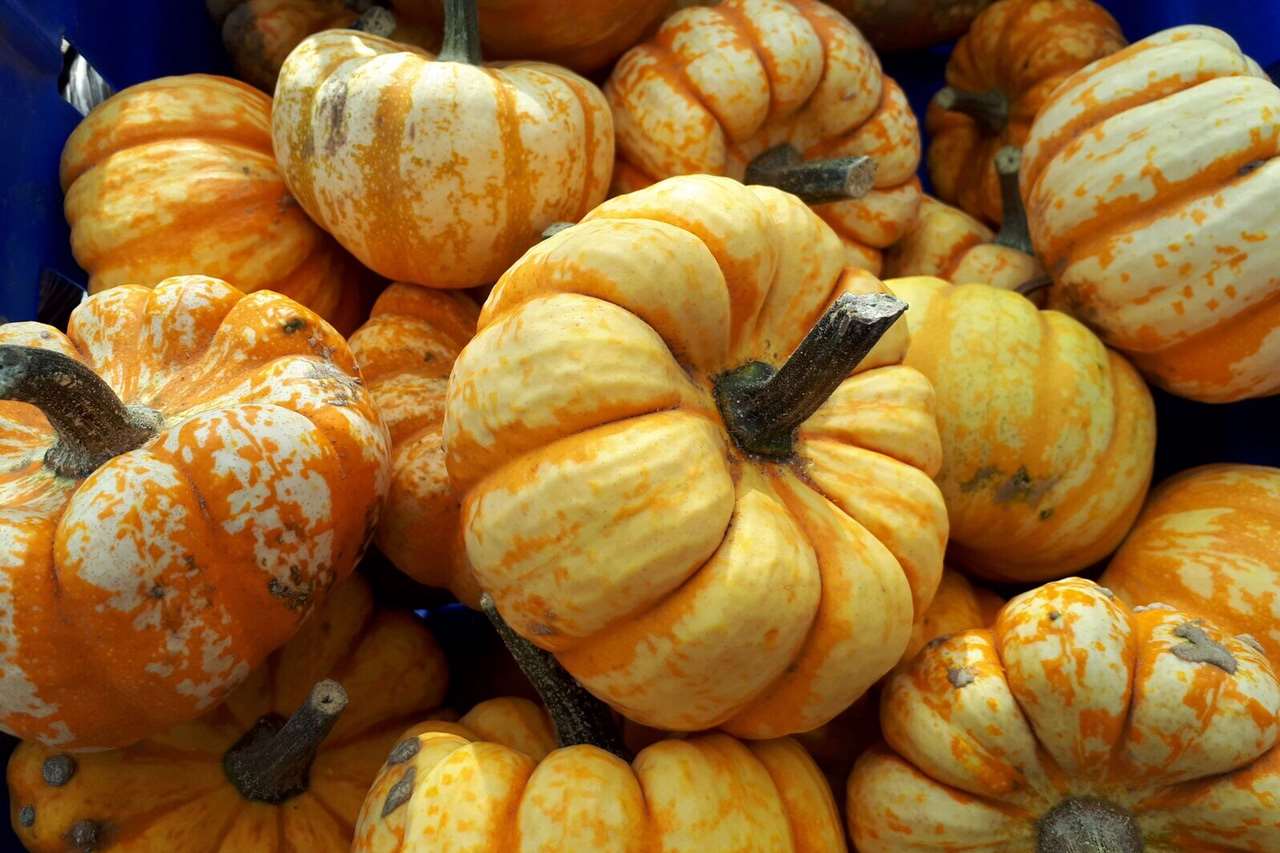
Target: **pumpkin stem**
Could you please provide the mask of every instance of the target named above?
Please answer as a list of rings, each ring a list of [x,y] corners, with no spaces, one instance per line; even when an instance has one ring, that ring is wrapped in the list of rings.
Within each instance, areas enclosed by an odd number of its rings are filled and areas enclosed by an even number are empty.
[[[610,708],[587,691],[561,667],[552,654],[535,646],[519,635],[509,626],[498,611],[492,597],[486,593],[481,597],[481,606],[521,670],[537,690],[553,721],[560,747],[589,744],[614,754],[625,761],[630,761],[632,756],[621,739]]]
[[[1139,825],[1131,813],[1107,801],[1091,797],[1068,797],[1057,804],[1038,821],[1037,853],[1133,853],[1144,851],[1144,842]]]
[[[19,401],[38,407],[56,432],[57,440],[43,460],[59,476],[78,478],[85,477],[111,458],[140,446],[159,430],[160,417],[153,409],[126,406],[105,382],[87,366],[68,356],[48,349],[15,345],[0,345],[0,399]]]
[[[873,188],[876,164],[872,158],[865,156],[846,157],[805,161],[794,147],[784,143],[761,153],[748,164],[743,181],[747,184],[767,185],[794,194],[807,204],[813,204],[861,198]]]
[[[326,679],[313,687],[305,703],[286,720],[274,714],[261,717],[251,729],[223,755],[224,772],[234,787],[248,800],[273,804],[279,804],[307,790],[310,770],[319,749],[348,703],[347,693],[338,682]]]
[[[1002,133],[1008,125],[1009,113],[1009,101],[1006,95],[998,89],[992,89],[982,92],[969,91],[948,86],[939,91],[934,101],[943,109],[964,113],[987,129],[993,135]]]
[[[541,238],[545,240],[564,230],[574,226],[577,223],[570,221],[554,221],[541,232]]]
[[[437,56],[438,61],[460,62],[475,65],[481,65],[480,35],[476,0],[443,0],[444,17],[442,47]]]
[[[1047,274],[1042,274],[1019,284],[1013,289],[1019,294],[1028,298],[1033,298],[1043,290],[1053,285],[1053,279]]]
[[[996,154],[994,160],[1001,187],[1003,219],[1001,228],[993,242],[999,245],[1014,249],[1029,255],[1034,254],[1026,211],[1020,195],[1018,178],[1021,160],[1021,150],[1013,146],[1004,146]]]
[[[388,39],[395,31],[397,24],[394,14],[387,8],[380,6],[372,5],[362,11],[357,19],[349,28]]]
[[[754,361],[715,379],[715,397],[727,428],[739,448],[747,454],[780,460],[791,455],[794,430],[817,410],[906,310],[908,305],[887,293],[841,295],[827,310],[779,369]]]

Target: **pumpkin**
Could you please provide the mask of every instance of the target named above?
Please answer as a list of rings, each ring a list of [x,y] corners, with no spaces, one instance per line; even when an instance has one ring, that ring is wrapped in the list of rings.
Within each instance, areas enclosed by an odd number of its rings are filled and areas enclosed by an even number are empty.
[[[373,4],[372,0],[206,0],[209,12],[221,29],[222,40],[238,76],[268,93],[274,91],[278,72],[288,53],[305,37],[321,30],[351,28],[414,43],[427,43],[426,34],[400,25],[387,9]]]
[[[881,723],[887,745],[863,754],[849,780],[847,801],[852,839],[859,851],[1037,850],[1043,853],[1170,851],[1263,851],[1280,849],[1275,797],[1280,787],[1280,750],[1275,749],[1280,686],[1257,644],[1162,604],[1129,609],[1093,582],[1071,577],[1016,597],[1002,610],[993,629],[965,631],[933,644],[887,684],[882,697]]]
[[[912,306],[905,316],[912,340],[904,362],[929,378],[935,390],[944,461],[936,479],[946,500],[950,524],[950,554],[958,565],[983,578],[1025,583],[1064,576],[1104,558],[1119,545],[1141,508],[1153,468],[1155,437],[1154,404],[1145,383],[1121,355],[1109,350],[1081,324],[1057,311],[1040,311],[1022,295],[981,284],[954,286],[933,278],[903,278],[886,282],[893,292]]]
[[[996,154],[996,166],[1005,200],[1003,211],[1004,221],[998,234],[993,233],[982,223],[960,210],[927,196],[923,197],[919,217],[906,235],[885,254],[884,272],[889,277],[932,276],[956,283],[979,282],[1029,295],[1050,283],[1035,257],[1018,188],[1020,151],[1007,146]]]
[[[246,84],[223,77],[193,74],[149,81],[124,89],[94,109],[72,132],[62,152],[60,173],[74,257],[89,275],[90,294],[121,284],[148,284],[194,271],[227,280],[242,291],[274,290],[303,303],[347,334],[363,320],[370,281],[367,272],[309,219],[287,190],[274,160],[270,131],[271,99]]]
[[[442,288],[462,288],[493,282],[553,221],[577,219],[606,195],[613,156],[613,125],[604,97],[592,83],[565,69],[539,62],[480,66],[475,0],[448,0],[443,46],[438,56],[372,35],[332,30],[308,37],[287,58],[280,73],[272,119],[273,147],[286,183],[307,212],[366,265],[388,278]]]
[[[1280,171],[1280,91],[1226,33],[1206,27],[1181,27],[1155,35],[1076,73],[1049,99],[1032,129],[1025,149],[1022,188],[1035,245],[1056,283],[1055,292],[1062,305],[1093,328],[1109,345],[1127,353],[1151,381],[1181,396],[1208,402],[1225,402],[1280,392],[1280,278],[1274,273],[1280,261],[1280,215],[1271,203]]]
[[[929,642],[935,638],[971,628],[980,628],[992,625],[1005,601],[995,593],[972,584],[965,575],[951,568],[945,568],[942,574],[938,589],[933,600],[921,619],[914,624],[910,640],[896,671],[905,669],[918,652]]]
[[[405,612],[376,611],[367,585],[355,575],[338,586],[296,636],[210,714],[123,749],[73,756],[28,740],[19,745],[9,762],[10,809],[15,832],[29,851],[59,853],[69,849],[108,852],[118,849],[158,851],[348,851],[359,806],[381,763],[405,725],[443,700],[447,679],[444,656],[422,623]]]
[[[588,696],[548,654],[523,641],[504,625],[486,595],[485,606],[547,704],[560,747],[539,757],[502,742],[474,741],[464,733],[414,729],[393,748],[361,808],[352,853],[411,853],[446,850],[779,851],[783,853],[838,853],[847,849],[831,790],[803,748],[788,738],[746,744],[722,733],[662,741],[644,749],[630,762],[607,707]]]
[[[208,711],[290,636],[336,580],[348,575],[372,534],[387,479],[387,437],[344,340],[315,314],[280,294],[266,291],[245,295],[217,279],[193,276],[168,279],[153,288],[120,286],[90,297],[72,312],[67,334],[39,323],[0,325],[0,450],[2,478],[0,605],[5,640],[1,654],[0,725],[8,732],[64,750],[124,746]]]
[[[859,31],[833,9],[814,0],[727,0],[719,5],[686,7],[667,19],[652,39],[625,53],[604,86],[617,129],[618,156],[613,189],[623,193],[678,174],[709,173],[775,186],[802,196],[845,240],[847,263],[879,274],[882,249],[897,241],[915,220],[921,194],[916,172],[922,150],[917,122],[900,87],[882,73],[879,60]]]
[[[946,87],[934,96],[926,113],[926,127],[931,139],[928,154],[928,171],[937,196],[992,224],[1002,221],[1002,190],[992,159],[1002,146],[1023,146],[1034,118],[1057,86],[1073,72],[1122,48],[1126,43],[1118,24],[1104,8],[1091,0],[999,0],[980,13],[967,34],[959,40],[946,66]]]
[[[387,288],[374,305],[369,321],[350,338],[350,346],[372,397],[389,430],[392,444],[390,487],[375,537],[379,549],[398,569],[425,585],[450,588],[462,601],[477,607],[480,593],[459,549],[459,504],[445,471],[442,441],[442,421],[448,375],[459,352],[473,334],[480,308],[465,294],[396,283]]]
[[[673,4],[673,0],[576,0],[567,4],[559,0],[477,0],[482,47],[486,53],[501,59],[541,60],[564,66],[583,74],[602,68],[639,40]],[[396,15],[412,22],[438,29],[441,22],[441,0],[393,0]]]
[[[1257,466],[1222,464],[1190,469],[1165,481],[1154,491],[1132,531],[1101,578],[1126,603],[1160,600],[1186,612],[1204,615],[1232,633],[1250,634],[1262,644],[1274,668],[1280,671],[1280,628],[1276,608],[1280,598],[1280,469]]]
[[[677,732],[720,727],[740,737],[769,738],[810,729],[832,718],[898,662],[915,616],[929,605],[940,574],[948,521],[932,475],[940,462],[931,388],[921,373],[898,364],[907,342],[904,327],[880,337],[903,306],[883,293],[881,282],[859,269],[842,274],[843,254],[837,236],[797,198],[775,189],[704,175],[673,178],[608,202],[534,247],[498,281],[481,311],[477,333],[455,362],[446,400],[444,440],[449,477],[463,499],[461,522],[468,564],[517,632],[549,651],[591,691],[639,723]]]
[[[850,19],[878,51],[910,50],[923,48],[951,40],[963,34],[969,28],[974,18],[993,0],[831,0],[830,5]]]

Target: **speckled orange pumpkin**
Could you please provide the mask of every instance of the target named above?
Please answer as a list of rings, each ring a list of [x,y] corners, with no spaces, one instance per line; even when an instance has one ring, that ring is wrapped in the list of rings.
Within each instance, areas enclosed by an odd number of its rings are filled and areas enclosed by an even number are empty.
[[[923,198],[918,219],[905,236],[885,253],[884,268],[886,277],[933,276],[958,284],[978,282],[1009,290],[1037,288],[1048,283],[1031,245],[1024,210],[1018,194],[1018,169],[1021,157],[1016,149],[1006,148],[997,155],[997,168],[1006,200],[1003,225],[998,235],[966,213],[928,196]]]
[[[275,292],[243,294],[219,280],[194,276],[169,279],[154,288],[118,287],[92,296],[72,313],[67,335],[37,322],[0,325],[0,455],[4,460],[1,529],[0,620],[6,640],[0,655],[0,724],[5,730],[64,750],[124,746],[209,710],[289,637],[334,582],[350,572],[373,532],[387,480],[388,438],[344,340],[315,314]]]
[[[673,4],[673,0],[573,0],[569,3],[559,0],[477,0],[481,38],[485,52],[498,59],[540,60],[562,65],[584,74],[602,68],[639,40]],[[441,20],[441,0],[394,0],[393,7],[398,17],[437,28]]]
[[[309,219],[287,190],[275,163],[270,133],[271,99],[246,84],[224,77],[196,74],[147,81],[123,90],[93,110],[71,134],[62,153],[60,172],[73,255],[89,274],[90,293],[121,284],[151,285],[167,277],[195,272],[220,277],[245,292],[269,289],[282,293],[314,310],[346,335],[363,321],[373,277]]]
[[[376,36],[347,31],[326,31],[305,39],[289,56],[281,70],[272,117],[273,147],[286,183],[309,214],[370,268],[392,279],[441,288],[459,288],[491,283],[556,221],[574,221],[605,197],[613,159],[613,126],[607,103],[595,85],[566,69],[538,62],[480,66],[474,0],[448,0],[444,43],[439,56]]]
[[[921,373],[898,364],[907,343],[903,326],[879,339],[889,315],[865,323],[858,311],[901,311],[877,279],[859,269],[844,273],[840,239],[807,207],[785,192],[705,175],[674,178],[604,203],[583,220],[535,246],[499,280],[481,312],[478,333],[455,362],[447,399],[444,433],[448,473],[462,495],[465,550],[478,580],[517,632],[556,654],[574,676],[628,717],[659,728],[689,731],[721,726],[734,735],[763,738],[807,730],[835,716],[900,659],[915,615],[928,606],[940,575],[948,522],[932,476],[940,462],[931,388]]]
[[[885,686],[880,719],[888,746],[869,751],[859,761],[847,785],[850,832],[857,848],[868,853],[911,851],[1036,850],[1042,853],[1172,851],[1266,851],[1280,849],[1280,815],[1274,803],[1280,787],[1280,749],[1276,749],[1280,688],[1266,659],[1251,639],[1231,636],[1211,624],[1163,605],[1130,610],[1094,583],[1072,577],[1014,598],[1002,611],[993,630],[966,631],[934,644]]]
[[[850,198],[835,187],[822,188],[814,199],[815,209],[846,243],[846,263],[880,274],[880,250],[897,241],[915,220],[922,192],[915,176],[921,153],[919,129],[902,90],[883,73],[877,56],[856,28],[831,8],[814,0],[727,0],[719,5],[686,7],[666,20],[652,39],[622,56],[605,87],[618,133],[618,162],[614,177],[615,192],[626,192],[674,175],[708,173],[800,190],[775,170],[750,171],[762,155],[787,145],[803,169],[836,158],[871,157],[875,170],[852,181],[862,197]],[[816,203],[827,196],[846,200]],[[834,173],[837,183],[852,176]]]
[[[1041,311],[1019,294],[979,284],[952,286],[936,278],[891,279],[886,284],[912,307],[905,316],[912,338],[904,363],[921,371],[933,383],[944,461],[936,479],[946,499],[951,528],[949,553],[957,564],[979,576],[1014,582],[1027,582],[1059,577],[1092,565],[1118,546],[1139,512],[1152,474],[1155,443],[1154,404],[1145,383],[1121,355],[1109,350],[1083,325],[1057,311]]]
[[[1022,147],[1037,114],[1059,83],[1078,69],[1123,47],[1126,43],[1118,24],[1102,6],[1092,0],[999,0],[976,17],[968,33],[957,43],[945,69],[947,86],[933,98],[926,114],[926,126],[931,138],[928,154],[929,174],[938,197],[989,223],[999,223],[1003,219],[1001,184],[992,163],[996,152],[1004,146]]]
[[[376,539],[379,548],[400,570],[425,585],[450,588],[462,601],[477,607],[480,593],[461,553],[459,530],[460,503],[454,494],[445,469],[442,441],[442,423],[448,375],[458,354],[474,333],[480,308],[463,293],[435,291],[413,285],[393,284],[377,299],[368,322],[352,336],[349,343],[373,399],[390,432],[392,446],[390,490],[381,514]]]
[[[1260,642],[1275,668],[1280,672],[1280,469],[1245,465],[1210,465],[1186,471],[1163,482],[1153,493],[1127,540],[1112,560],[1101,580],[1130,605],[1159,601],[1208,618],[1233,633],[1248,633]]]
[[[124,749],[72,756],[29,741],[18,746],[8,766],[10,810],[15,832],[28,850],[44,853],[132,851],[136,853],[260,853],[348,851],[360,803],[386,755],[407,723],[439,704],[445,694],[447,675],[444,656],[423,624],[404,612],[375,611],[367,584],[356,576],[339,585],[293,639],[210,714]],[[337,679],[316,690],[312,686],[324,678]]]
[[[1280,90],[1228,35],[1212,28],[1191,26],[1164,31],[1082,70],[1063,83],[1038,116],[1026,144],[1022,186],[1034,243],[1055,281],[1055,300],[1093,328],[1111,346],[1127,353],[1150,380],[1177,394],[1205,402],[1225,402],[1280,392],[1280,214],[1273,202],[1280,180]]]

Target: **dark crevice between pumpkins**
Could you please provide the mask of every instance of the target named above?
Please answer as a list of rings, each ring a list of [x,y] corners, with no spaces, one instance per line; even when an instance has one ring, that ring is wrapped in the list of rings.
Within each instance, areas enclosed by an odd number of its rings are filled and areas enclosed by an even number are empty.
[[[1070,797],[1061,801],[1042,816],[1037,825],[1036,853],[1141,853],[1145,847],[1140,827],[1131,813],[1105,800],[1091,797]]]
[[[978,92],[948,86],[939,91],[934,102],[944,110],[959,112],[968,116],[980,125],[990,134],[997,135],[1003,132],[1008,125],[1010,108],[1009,98],[999,89]]]
[[[437,61],[459,62],[474,65],[480,65],[482,61],[477,3],[473,0],[444,0],[444,16],[442,46],[436,57]]]
[[[554,725],[559,746],[591,745],[611,753],[625,761],[633,757],[625,745],[610,707],[592,695],[561,667],[552,654],[535,646],[516,633],[504,620],[491,597],[486,593],[481,600],[481,606],[521,670],[534,686],[547,709]]]
[[[782,144],[761,153],[748,164],[742,181],[747,184],[766,185],[795,195],[808,204],[816,204],[861,198],[873,188],[876,169],[876,162],[866,155],[814,160],[804,160],[799,152],[789,144]]]
[[[306,701],[287,720],[275,714],[264,716],[223,755],[223,769],[228,779],[238,792],[248,800],[278,805],[306,791],[309,787],[311,767],[323,742],[332,729],[348,702],[347,694],[338,682],[326,679],[313,687]]]
[[[782,460],[792,456],[795,430],[821,406],[907,309],[906,304],[887,293],[841,295],[827,310],[779,369],[760,362],[750,362],[715,379],[715,397],[727,429],[738,448],[747,455]]]
[[[56,433],[57,440],[45,455],[44,463],[61,477],[84,478],[111,458],[141,446],[158,431],[161,421],[160,414],[148,408],[126,406],[105,382],[87,366],[61,353],[41,348],[16,345],[0,345],[0,398],[28,403],[40,409]]]

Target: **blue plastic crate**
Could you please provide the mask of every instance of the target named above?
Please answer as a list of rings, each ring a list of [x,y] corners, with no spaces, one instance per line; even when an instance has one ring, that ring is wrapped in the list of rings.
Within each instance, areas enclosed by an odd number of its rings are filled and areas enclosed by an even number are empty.
[[[86,276],[72,260],[58,179],[58,161],[64,141],[81,117],[59,94],[58,83],[64,67],[63,40],[74,46],[115,90],[162,75],[196,72],[228,73],[228,62],[202,0],[140,0],[128,4],[67,0],[0,0],[0,111],[5,117],[1,144],[6,170],[0,189],[0,313],[7,321],[36,318],[42,276],[59,275],[83,286]],[[1160,437],[1156,469],[1157,478],[1183,468],[1214,461],[1248,462],[1280,466],[1280,445],[1275,424],[1280,423],[1280,397],[1225,406],[1209,406],[1176,399],[1157,392]],[[1248,53],[1265,66],[1280,63],[1280,0],[1101,0],[1119,20],[1131,41],[1170,26],[1193,22],[1216,26],[1231,33]],[[902,84],[919,115],[941,83],[949,46],[885,57],[886,70]],[[467,657],[492,639],[482,616],[453,604],[422,612],[452,657]],[[6,820],[0,832],[0,850],[16,850],[20,847]],[[468,699],[465,679],[454,697],[461,703]],[[7,755],[14,741],[5,737],[0,754]]]

